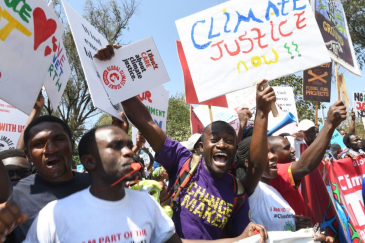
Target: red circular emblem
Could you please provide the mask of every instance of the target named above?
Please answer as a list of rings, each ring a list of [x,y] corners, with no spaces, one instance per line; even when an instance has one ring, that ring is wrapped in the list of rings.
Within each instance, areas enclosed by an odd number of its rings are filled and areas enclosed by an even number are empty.
[[[120,67],[113,65],[106,68],[103,73],[103,79],[104,83],[108,88],[118,90],[116,89],[120,89],[125,85],[126,81],[126,76],[124,72]]]

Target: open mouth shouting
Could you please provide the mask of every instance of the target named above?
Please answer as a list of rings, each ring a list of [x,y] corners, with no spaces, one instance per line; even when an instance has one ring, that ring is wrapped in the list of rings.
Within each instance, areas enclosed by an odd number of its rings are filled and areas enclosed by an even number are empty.
[[[270,162],[269,165],[269,169],[272,170],[277,170],[278,168],[277,167],[277,163],[275,162]]]
[[[220,152],[219,153],[215,153],[213,156],[213,163],[216,165],[214,166],[221,167],[226,166],[228,162],[228,155],[226,153]]]
[[[45,164],[48,169],[53,169],[57,168],[61,165],[62,161],[62,159],[58,157],[54,157],[50,158],[47,158]]]

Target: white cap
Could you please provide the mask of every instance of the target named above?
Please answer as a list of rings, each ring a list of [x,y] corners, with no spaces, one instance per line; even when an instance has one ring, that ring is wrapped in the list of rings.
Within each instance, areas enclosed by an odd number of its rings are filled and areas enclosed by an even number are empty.
[[[298,130],[301,131],[306,131],[313,127],[315,127],[315,125],[312,121],[305,119],[301,121],[298,126]]]
[[[190,137],[189,137],[188,141],[184,141],[180,143],[189,150],[193,150],[194,148],[194,146],[200,138],[201,136],[201,134],[197,134],[199,133],[195,134],[194,134]]]

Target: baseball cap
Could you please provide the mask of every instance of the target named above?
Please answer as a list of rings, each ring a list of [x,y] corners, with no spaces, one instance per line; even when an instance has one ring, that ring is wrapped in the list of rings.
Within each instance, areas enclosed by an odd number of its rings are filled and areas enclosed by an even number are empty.
[[[194,149],[194,145],[197,143],[201,136],[202,135],[197,133],[195,134],[194,134],[190,137],[189,137],[188,141],[184,141],[180,143],[189,150],[193,150]]]
[[[305,119],[301,121],[298,126],[298,130],[301,131],[306,131],[310,129],[311,127],[315,127],[315,125],[312,121]]]

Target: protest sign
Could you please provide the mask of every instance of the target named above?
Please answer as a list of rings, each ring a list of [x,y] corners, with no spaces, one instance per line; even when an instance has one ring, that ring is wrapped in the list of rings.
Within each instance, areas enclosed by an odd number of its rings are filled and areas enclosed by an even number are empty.
[[[246,107],[251,110],[256,107],[256,85],[252,86],[244,89],[232,92],[226,95],[228,104],[228,107],[237,111],[240,107]]]
[[[365,117],[365,92],[354,92],[353,97],[353,104],[355,109],[356,117]]]
[[[113,105],[110,101],[108,96],[104,89],[100,78],[101,78],[93,62],[93,55],[101,48],[106,46],[108,42],[101,34],[97,32],[93,26],[87,21],[66,1],[62,0],[62,3],[71,29],[78,53],[86,79],[94,106],[115,117],[120,118],[121,105]]]
[[[138,95],[139,98],[149,111],[154,122],[165,132],[166,132],[166,124],[168,108],[169,95],[169,91],[165,89],[163,85],[160,85],[150,90],[144,92]]]
[[[180,41],[176,41],[177,45],[178,54],[183,73],[184,77],[185,95],[187,104],[195,104],[208,105],[213,106],[228,107],[227,100],[225,96],[224,95],[204,102],[199,102],[196,93],[189,68],[187,62],[182,46],[181,42]]]
[[[351,38],[346,19],[345,13],[343,9],[342,4],[340,0],[311,0],[313,9],[317,23],[327,48],[330,56],[332,60],[338,63],[342,66],[356,75],[361,76],[360,70],[359,70],[355,53],[353,47]]]
[[[239,0],[232,0],[190,16],[176,21],[178,31],[183,46],[199,101],[203,101],[247,87],[252,86],[255,82],[264,79],[270,80],[299,71],[330,62],[329,56],[308,1],[304,0],[293,0],[287,1],[283,4],[265,0],[248,0],[243,3]]]
[[[214,105],[211,109],[213,117],[213,121],[224,121],[228,123],[229,123],[233,121],[238,118],[237,112],[232,109],[220,107],[216,107]],[[211,123],[208,106],[205,105],[201,105],[194,108],[194,112],[205,127],[209,125]]]
[[[348,242],[361,242],[365,240],[365,212],[364,203],[362,197],[362,179],[365,174],[365,158],[360,155],[354,160],[348,158],[334,161],[331,163],[326,163],[325,168],[325,180],[330,187],[338,215],[344,225],[345,232]]]
[[[340,146],[343,150],[346,146],[343,142],[343,138],[339,132],[335,129],[331,139],[330,142],[332,144],[336,144],[340,145]],[[323,127],[323,125],[320,125],[319,128],[320,131]]]
[[[56,111],[62,95],[67,85],[68,80],[71,73],[70,67],[66,53],[66,50],[63,44],[62,38],[57,41],[57,47],[54,51],[52,61],[49,67],[43,84],[46,89],[48,98],[50,100],[53,110]],[[53,10],[53,3],[51,0],[48,5]]]
[[[16,107],[25,113],[30,114],[38,95],[50,64],[52,61],[53,53],[57,47],[58,40],[61,40],[64,27],[55,14],[43,1],[32,0],[22,1],[16,1],[0,0],[0,50],[2,58],[0,60],[0,98]]]
[[[203,133],[204,127],[201,121],[200,121],[198,117],[193,110],[193,108],[194,107],[190,106],[190,116],[191,134],[193,134],[197,133],[201,134]]]
[[[132,141],[135,146],[136,142],[136,136],[138,132],[139,131],[136,127],[132,126]],[[146,139],[146,143],[143,145],[148,148],[150,147],[150,146],[148,142],[147,141]]]
[[[4,101],[0,99],[0,152],[6,150],[11,149],[15,149],[19,138],[21,133],[25,127],[26,122],[28,118],[28,116],[13,106]]]
[[[98,71],[102,76],[102,85],[109,96],[112,104],[117,104],[140,93],[169,81],[169,77],[153,40],[151,36],[142,40],[126,46],[115,51],[115,55],[113,59],[109,61],[101,61],[97,59],[93,59]]]
[[[308,101],[326,102],[330,102],[331,90],[332,65],[333,62],[326,64],[307,70],[303,71],[303,100]]]

